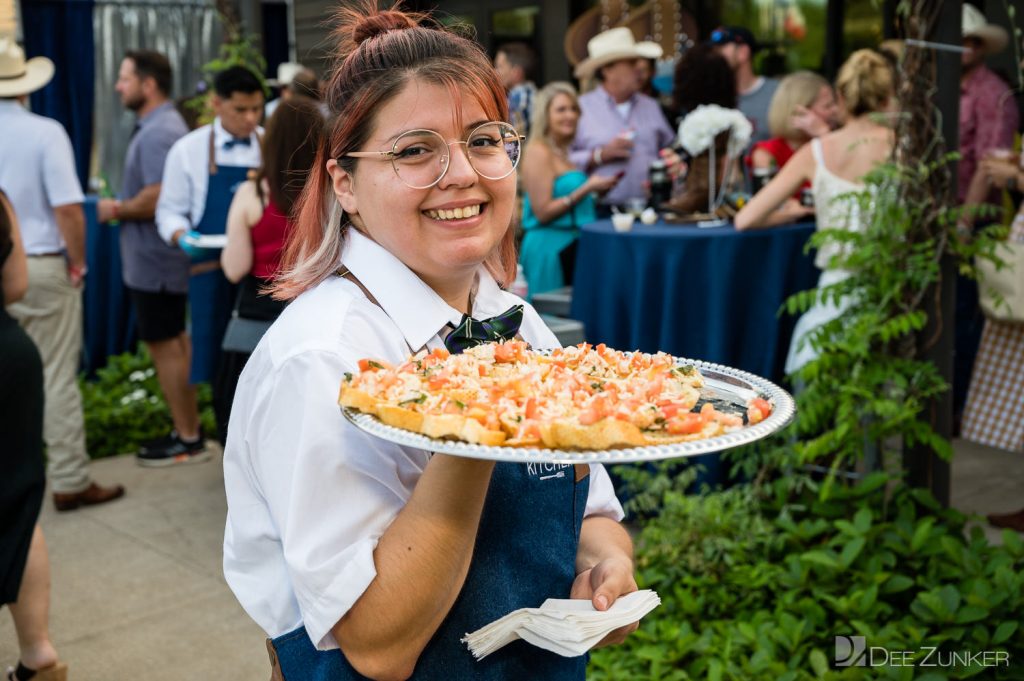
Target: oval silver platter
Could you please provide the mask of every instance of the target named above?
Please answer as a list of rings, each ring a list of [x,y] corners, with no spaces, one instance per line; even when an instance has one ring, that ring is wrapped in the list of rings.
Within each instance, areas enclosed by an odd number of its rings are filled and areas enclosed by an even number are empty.
[[[704,361],[679,359],[677,364],[697,366],[706,381],[701,391],[701,401],[712,401],[717,408],[745,414],[747,401],[756,397],[763,397],[773,405],[773,413],[760,423],[712,438],[683,443],[601,450],[559,450],[543,448],[484,446],[455,440],[437,439],[384,424],[375,417],[347,408],[342,408],[343,415],[357,427],[372,435],[399,445],[469,458],[522,463],[629,463],[698,456],[750,444],[782,429],[791,422],[795,414],[795,402],[790,394],[770,381],[740,370]]]

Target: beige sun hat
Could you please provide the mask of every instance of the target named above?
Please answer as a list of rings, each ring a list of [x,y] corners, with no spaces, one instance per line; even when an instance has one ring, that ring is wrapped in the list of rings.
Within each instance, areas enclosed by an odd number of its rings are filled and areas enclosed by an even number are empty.
[[[649,41],[636,42],[631,30],[626,27],[616,27],[598,34],[587,42],[587,49],[588,57],[577,65],[574,73],[577,78],[586,78],[592,76],[600,67],[619,60],[641,58],[660,58],[663,53],[662,47],[657,43]]]
[[[284,62],[278,65],[276,78],[268,79],[267,84],[273,87],[277,87],[290,85],[296,75],[305,70],[305,67],[301,63],[291,62]]]
[[[1008,33],[1003,27],[988,23],[982,12],[972,5],[965,2],[962,6],[962,38],[975,37],[982,40],[986,54],[993,54],[1001,52],[1008,45]]]
[[[12,33],[0,33],[0,97],[14,97],[31,93],[44,87],[53,77],[55,68],[53,62],[45,57],[37,57],[26,61],[24,51],[16,42]]]

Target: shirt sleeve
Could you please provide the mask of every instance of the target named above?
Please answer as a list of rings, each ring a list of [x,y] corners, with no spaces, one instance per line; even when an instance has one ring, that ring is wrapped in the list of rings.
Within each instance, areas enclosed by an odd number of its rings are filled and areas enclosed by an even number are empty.
[[[187,150],[184,137],[172,146],[167,156],[162,175],[162,185],[156,211],[156,221],[159,234],[170,245],[173,235],[180,230],[188,231],[192,228],[191,219],[191,195],[192,189],[187,169]]]
[[[993,148],[1012,148],[1018,121],[1018,114],[1016,102],[1010,91],[1000,81],[992,83],[982,96],[975,98],[976,118],[979,122],[975,139],[975,158],[979,161]],[[984,122],[994,120],[995,124],[989,125]],[[992,78],[998,79],[997,75]]]
[[[66,205],[84,203],[84,197],[77,174],[72,144],[63,126],[56,124],[45,150],[43,162],[43,182],[49,205],[54,208]]]
[[[426,452],[403,448],[359,431],[342,417],[336,403],[339,378],[347,371],[356,371],[339,354],[323,350],[305,351],[286,360],[277,371],[267,395],[254,406],[246,430],[256,476],[275,526],[279,529],[285,564],[309,638],[322,650],[338,647],[330,630],[366,590],[376,575],[373,553],[378,540],[407,501],[427,462]]]
[[[590,484],[584,516],[603,516],[620,522],[625,516],[623,508],[616,495],[610,478],[603,464],[593,463],[590,466]]]
[[[161,183],[169,151],[181,136],[175,130],[161,129],[154,134],[147,142],[145,149],[141,151],[141,170],[143,187]]]

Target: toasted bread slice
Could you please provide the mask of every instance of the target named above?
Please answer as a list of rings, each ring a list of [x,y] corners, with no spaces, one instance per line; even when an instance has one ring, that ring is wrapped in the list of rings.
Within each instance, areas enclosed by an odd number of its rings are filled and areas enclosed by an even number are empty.
[[[584,426],[573,420],[563,419],[544,424],[540,427],[542,439],[545,445],[551,448],[562,449],[599,450],[625,446],[640,446],[646,444],[646,440],[638,427],[626,421],[612,418],[606,418],[594,424]]]
[[[363,413],[377,415],[378,405],[384,404],[376,398],[362,390],[343,384],[340,391],[339,398],[339,404],[344,407],[355,409]]]
[[[377,416],[384,423],[391,426],[415,432],[421,432],[424,419],[424,415],[420,413],[406,408],[388,404],[379,404],[377,407]]]

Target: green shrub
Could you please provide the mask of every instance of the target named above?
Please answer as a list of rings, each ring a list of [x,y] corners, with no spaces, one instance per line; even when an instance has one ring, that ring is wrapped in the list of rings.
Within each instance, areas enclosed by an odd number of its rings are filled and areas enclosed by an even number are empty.
[[[637,539],[637,567],[642,588],[654,588],[664,601],[623,645],[594,652],[587,678],[593,681],[632,679],[682,680],[691,679],[779,680],[828,679],[1024,679],[1024,547],[1017,533],[1004,532],[1004,547],[990,546],[978,527],[965,539],[965,516],[943,508],[925,491],[897,485],[887,494],[887,476],[878,472],[852,488],[837,483],[824,501],[817,482],[798,474],[760,488],[749,484],[701,496],[684,495],[677,484],[660,493],[662,513],[648,521]],[[936,646],[941,652],[1007,650],[1011,667],[834,667],[834,636],[865,636],[868,647],[918,651],[924,646]]]
[[[97,371],[96,380],[87,380],[83,375],[79,380],[82,394],[85,419],[87,449],[91,458],[101,458],[135,451],[144,442],[167,435],[171,428],[170,414],[162,394],[151,359],[141,345],[135,354],[127,353],[109,357],[107,365]],[[209,384],[200,384],[198,392],[201,422],[205,432],[212,435],[216,430]]]

